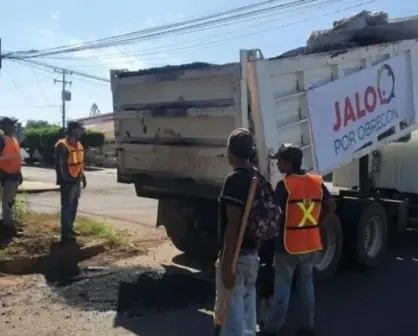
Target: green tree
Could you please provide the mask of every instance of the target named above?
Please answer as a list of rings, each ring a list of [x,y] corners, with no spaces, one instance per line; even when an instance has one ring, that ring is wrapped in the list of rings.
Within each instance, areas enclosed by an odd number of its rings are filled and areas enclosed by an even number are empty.
[[[25,128],[29,129],[36,129],[45,128],[49,126],[50,126],[49,122],[44,120],[28,120],[26,123],[26,124]]]
[[[22,148],[25,148],[30,156],[31,160],[33,160],[33,156],[36,150],[42,156],[44,161],[51,164],[54,162],[54,146],[59,139],[65,136],[65,130],[59,126],[53,125],[48,125],[47,127],[37,128],[25,128],[25,139],[22,144]],[[91,130],[87,130],[86,134],[81,140],[81,141],[85,148],[94,147],[99,147],[103,146],[105,138],[103,132]]]

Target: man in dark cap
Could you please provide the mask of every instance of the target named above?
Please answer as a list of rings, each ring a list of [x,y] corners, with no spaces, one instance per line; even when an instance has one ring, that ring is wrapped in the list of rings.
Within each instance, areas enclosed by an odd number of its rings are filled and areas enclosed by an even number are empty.
[[[78,233],[74,229],[74,224],[77,212],[79,199],[81,194],[81,183],[84,189],[87,185],[87,181],[84,172],[84,149],[80,141],[85,131],[83,126],[80,122],[74,121],[69,121],[67,129],[67,136],[59,140],[55,146],[57,184],[60,185],[61,199],[61,242],[74,241]]]
[[[14,220],[14,215],[13,211],[15,198],[17,193],[18,187],[23,181],[21,169],[20,143],[15,136],[16,130],[16,124],[17,120],[6,117],[0,120],[0,127],[4,134],[0,138],[0,183],[2,187],[2,216],[3,214],[2,229],[3,233],[9,235],[15,235],[17,232]]]
[[[291,144],[284,144],[272,158],[277,160],[277,165],[280,172],[285,175],[283,180],[277,184],[275,192],[278,203],[283,211],[282,218],[283,234],[276,239],[274,260],[275,274],[274,296],[271,311],[264,327],[265,335],[279,335],[285,322],[291,292],[293,276],[296,276],[297,286],[303,306],[303,325],[296,335],[314,336],[315,303],[313,271],[318,253],[322,248],[319,223],[322,211],[333,212],[336,208],[336,204],[329,191],[324,184],[321,176],[304,172],[302,168],[303,153],[301,149]]]
[[[253,137],[248,130],[240,128],[233,131],[228,137],[228,160],[233,170],[226,177],[219,199],[219,257],[216,268],[216,293],[215,312],[219,309],[226,288],[231,294],[228,307],[222,327],[218,333],[223,336],[229,336],[256,335],[256,292],[255,287],[259,263],[257,250],[258,243],[251,233],[246,232],[241,246],[239,260],[235,275],[232,268],[233,257],[236,246],[241,219],[248,196],[250,184],[254,173],[251,166],[250,159],[254,150]]]

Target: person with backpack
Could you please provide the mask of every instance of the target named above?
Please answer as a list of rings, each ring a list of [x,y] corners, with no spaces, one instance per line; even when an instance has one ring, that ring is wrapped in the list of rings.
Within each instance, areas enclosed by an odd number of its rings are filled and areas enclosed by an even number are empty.
[[[293,278],[295,277],[297,287],[303,308],[303,327],[297,331],[296,336],[314,336],[315,303],[313,270],[318,254],[322,249],[319,221],[323,211],[334,212],[336,208],[336,204],[327,188],[324,184],[321,176],[307,173],[302,168],[303,153],[301,149],[291,144],[281,146],[279,150],[272,158],[277,160],[277,165],[280,172],[285,175],[284,179],[277,184],[275,191],[278,204],[283,210],[281,225],[283,230],[275,242],[275,279],[273,305],[263,331],[263,335],[279,335],[285,322],[289,304]]]
[[[273,190],[266,192],[266,182],[256,168],[252,167],[250,160],[254,150],[253,136],[248,130],[240,128],[233,131],[228,138],[228,160],[233,170],[226,176],[219,200],[219,223],[218,227],[220,252],[216,267],[216,290],[215,311],[219,310],[226,291],[230,294],[225,316],[220,330],[216,330],[216,334],[224,336],[255,336],[257,327],[256,308],[256,283],[259,265],[258,250],[260,239],[277,235],[278,212],[274,200]],[[241,246],[237,246],[238,234],[251,183],[253,176],[257,176],[257,186],[251,211]],[[234,251],[239,248],[238,262],[234,274],[233,265]]]

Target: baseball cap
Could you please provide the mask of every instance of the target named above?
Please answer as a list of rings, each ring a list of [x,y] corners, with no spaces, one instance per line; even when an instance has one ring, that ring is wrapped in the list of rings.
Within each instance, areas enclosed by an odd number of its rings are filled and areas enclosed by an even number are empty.
[[[76,129],[80,128],[84,129],[84,127],[82,123],[78,121],[69,121],[67,125],[67,131],[70,132],[71,132]]]
[[[0,120],[0,125],[4,127],[7,126],[13,125],[17,123],[17,119],[13,118],[5,117]]]
[[[290,143],[286,143],[288,144],[282,144],[279,149],[276,153],[270,156],[271,159],[275,159],[276,160],[280,158],[286,161],[292,160],[302,160],[303,157],[303,153],[301,149],[297,146]]]
[[[232,154],[234,154],[237,158],[242,159],[249,159],[252,154],[254,150],[254,144],[253,137],[250,131],[246,129],[242,128],[237,128],[231,132],[228,138],[228,146]]]

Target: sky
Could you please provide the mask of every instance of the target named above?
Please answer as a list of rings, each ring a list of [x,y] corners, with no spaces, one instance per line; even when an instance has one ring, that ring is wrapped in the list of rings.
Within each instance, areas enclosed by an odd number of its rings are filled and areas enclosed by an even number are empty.
[[[305,45],[312,31],[330,28],[333,21],[355,14],[363,9],[388,12],[390,18],[418,15],[418,2],[403,0],[376,0],[372,2],[365,0],[337,0],[333,3],[304,7],[298,10],[285,10],[258,18],[247,19],[197,32],[178,35],[174,34],[127,45],[98,50],[41,58],[41,62],[109,79],[109,69],[125,69],[134,70],[170,64],[180,64],[198,61],[214,63],[239,62],[239,49],[260,48],[266,57],[276,56],[288,50]],[[60,2],[49,0],[15,0],[2,2],[0,14],[0,36],[2,40],[2,52],[36,49],[40,50],[65,45],[73,44],[159,26],[259,2],[261,0],[215,0],[199,2],[190,0],[167,0],[149,1],[127,0],[112,1],[108,0],[76,0]],[[61,79],[61,75],[51,70],[4,60],[0,72],[0,116],[13,116],[23,123],[30,119],[42,119],[58,124],[61,119],[61,83],[54,84],[54,79]],[[67,119],[74,119],[88,116],[93,103],[97,104],[102,114],[112,112],[112,97],[109,83],[87,79],[74,74],[66,77],[73,84],[67,88],[72,94],[72,99],[67,105]]]

